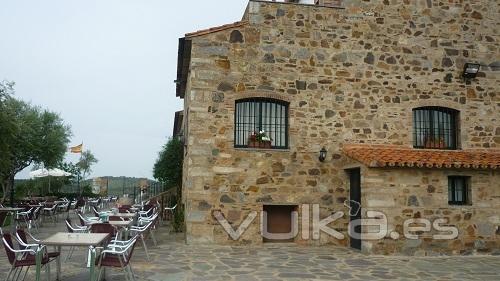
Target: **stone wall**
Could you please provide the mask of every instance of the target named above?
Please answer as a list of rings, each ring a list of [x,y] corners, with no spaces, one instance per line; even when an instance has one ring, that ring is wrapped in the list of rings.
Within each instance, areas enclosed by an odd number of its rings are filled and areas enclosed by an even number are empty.
[[[362,204],[366,210],[378,211],[384,213],[388,219],[388,234],[385,239],[374,241],[363,241],[364,251],[379,254],[388,254],[401,253],[412,255],[460,254],[487,253],[500,253],[500,215],[499,211],[500,203],[500,173],[496,171],[408,169],[363,169]],[[458,228],[458,238],[453,240],[433,239],[432,235],[448,233],[431,228],[429,232],[419,233],[419,239],[404,239],[404,220],[413,218],[418,219],[427,219],[432,223],[437,219],[446,219],[447,223],[441,224]],[[453,206],[448,205],[448,176],[470,176],[471,182],[471,205]],[[393,240],[389,234],[394,231],[400,236]],[[422,224],[416,224],[412,226],[422,226]]]
[[[325,216],[336,210],[345,210],[343,203],[349,194],[345,168],[355,164],[340,152],[343,143],[376,143],[412,146],[412,108],[427,105],[442,105],[460,110],[461,148],[500,148],[499,95],[500,74],[486,66],[500,60],[498,37],[500,3],[493,1],[388,1],[344,1],[345,9],[278,3],[251,1],[244,17],[246,24],[187,38],[192,41],[191,66],[185,98],[186,150],[183,191],[186,208],[187,243],[262,243],[258,223],[253,223],[240,241],[232,241],[215,220],[212,212],[220,209],[234,226],[238,226],[250,211],[262,211],[262,204],[283,204],[320,203]],[[290,149],[284,150],[234,149],[234,100],[251,96],[276,97],[290,102],[289,137]],[[483,63],[479,77],[467,85],[461,78],[463,64],[470,61]],[[348,245],[348,240],[337,240],[323,235],[320,241],[297,239],[297,243]],[[321,147],[327,147],[328,157],[324,163],[317,161]],[[348,219],[344,217],[334,227],[346,233]],[[436,177],[445,173],[436,170]],[[380,252],[374,244],[373,251]]]

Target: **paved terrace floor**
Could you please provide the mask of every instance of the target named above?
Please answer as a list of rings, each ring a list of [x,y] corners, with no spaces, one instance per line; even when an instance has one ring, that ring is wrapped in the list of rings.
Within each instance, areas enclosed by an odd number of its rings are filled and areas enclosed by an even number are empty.
[[[308,247],[289,245],[276,245],[257,247],[235,247],[210,245],[198,246],[185,245],[182,241],[182,235],[169,234],[168,227],[164,226],[157,230],[158,247],[154,247],[150,241],[149,246],[151,261],[147,261],[143,248],[138,244],[134,253],[132,264],[137,280],[152,281],[183,280],[308,280],[423,280],[427,281],[462,280],[500,281],[500,256],[434,257],[399,257],[367,256],[344,248],[324,247]],[[71,260],[64,262],[68,249],[63,247],[62,280],[75,281],[88,280],[88,271],[84,266],[86,259],[84,247],[77,250]],[[59,231],[65,231],[63,220],[55,226],[47,222],[35,236],[42,238]],[[3,248],[0,258],[0,280],[5,280],[9,265]],[[107,270],[107,280],[119,281],[126,280],[121,270]],[[26,280],[34,280],[34,268],[31,268]],[[54,262],[51,267],[51,276],[54,281],[56,266]]]

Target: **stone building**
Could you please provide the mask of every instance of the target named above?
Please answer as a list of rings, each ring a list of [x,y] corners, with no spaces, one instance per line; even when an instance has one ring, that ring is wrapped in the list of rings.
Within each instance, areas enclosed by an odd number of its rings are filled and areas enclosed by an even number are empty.
[[[180,39],[177,87],[177,96],[184,99],[183,126],[185,149],[183,196],[185,211],[187,243],[254,244],[283,241],[306,245],[333,245],[357,248],[367,253],[420,255],[485,253],[500,252],[500,94],[500,2],[493,0],[403,0],[372,0],[316,1],[312,5],[251,0],[241,21],[188,34]],[[386,216],[387,228],[382,237],[367,239],[381,226],[354,226],[358,218],[381,222]],[[338,237],[327,233],[314,222],[318,208],[320,220],[335,214],[328,226],[344,236]],[[219,222],[216,214],[222,214],[234,230],[243,225],[241,238],[233,239]],[[291,238],[283,236],[279,240],[262,236],[264,230],[272,234],[299,233]],[[349,227],[355,232],[364,232],[360,239],[348,237]],[[265,227],[261,230],[262,211],[266,211]],[[299,215],[297,228],[292,224],[295,212]]]

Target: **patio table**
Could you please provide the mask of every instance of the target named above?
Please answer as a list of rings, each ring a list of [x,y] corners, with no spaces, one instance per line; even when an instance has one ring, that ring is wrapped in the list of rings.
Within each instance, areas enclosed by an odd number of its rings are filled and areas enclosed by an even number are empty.
[[[109,234],[95,233],[64,233],[60,232],[53,235],[48,238],[41,241],[39,244],[49,246],[56,246],[58,251],[60,252],[62,246],[85,246],[89,247],[90,253],[90,274],[89,281],[96,281],[95,270],[96,247],[100,245],[108,238]],[[41,263],[41,254],[40,251],[37,255],[36,277],[36,281],[40,281]],[[61,264],[61,254],[57,259],[57,279],[55,280],[60,280]]]
[[[137,213],[110,213],[110,216],[113,216],[125,218],[135,218],[137,215]]]

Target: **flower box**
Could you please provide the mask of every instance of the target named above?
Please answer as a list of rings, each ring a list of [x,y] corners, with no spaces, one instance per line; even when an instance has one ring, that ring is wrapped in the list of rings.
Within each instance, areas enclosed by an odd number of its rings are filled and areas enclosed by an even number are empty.
[[[439,149],[443,149],[447,146],[442,138],[433,139],[431,138],[428,138],[425,140],[424,147],[427,148]]]
[[[258,148],[271,149],[271,141],[260,141],[252,140],[250,139],[248,143],[248,147],[251,148]]]

